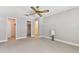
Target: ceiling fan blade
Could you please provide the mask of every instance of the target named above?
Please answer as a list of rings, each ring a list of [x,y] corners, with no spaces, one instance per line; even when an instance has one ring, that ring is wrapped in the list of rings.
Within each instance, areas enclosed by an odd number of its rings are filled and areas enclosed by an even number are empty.
[[[36,6],[37,10],[39,7],[40,6]]]
[[[39,13],[45,13],[50,11],[48,10],[45,10],[41,11],[36,11]]]
[[[49,12],[49,10],[45,10],[42,12]]]
[[[30,8],[33,9],[36,13],[37,10],[33,7]]]
[[[43,16],[39,13],[36,13],[41,17]]]

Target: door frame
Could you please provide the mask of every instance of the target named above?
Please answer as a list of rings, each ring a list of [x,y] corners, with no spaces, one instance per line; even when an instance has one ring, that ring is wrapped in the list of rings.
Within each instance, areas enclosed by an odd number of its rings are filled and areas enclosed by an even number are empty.
[[[8,40],[10,36],[11,38],[11,26],[9,29],[10,24],[9,20],[14,19],[15,21],[15,25],[16,23],[16,18],[12,18],[8,17],[7,20],[7,40]],[[15,41],[16,39],[16,32],[15,34]],[[16,25],[15,27],[15,33],[16,31]],[[9,30],[10,30],[10,31],[9,32]]]

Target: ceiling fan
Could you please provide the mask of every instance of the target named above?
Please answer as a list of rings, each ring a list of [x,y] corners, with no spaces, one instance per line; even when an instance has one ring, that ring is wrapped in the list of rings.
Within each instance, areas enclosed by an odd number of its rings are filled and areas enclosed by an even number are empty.
[[[48,10],[38,10],[40,9],[39,6],[35,6],[37,7],[29,7],[35,12],[33,13],[28,14],[30,15],[26,14],[26,16],[37,14],[41,17],[42,17],[42,14],[40,13],[46,13],[50,11]]]

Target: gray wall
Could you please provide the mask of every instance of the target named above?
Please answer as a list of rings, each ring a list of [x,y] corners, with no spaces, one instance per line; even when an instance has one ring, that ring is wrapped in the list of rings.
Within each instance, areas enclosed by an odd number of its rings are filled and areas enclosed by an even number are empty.
[[[40,17],[39,20],[39,28],[40,36],[43,36],[45,34],[44,31],[45,27],[44,29],[45,25],[45,17]]]
[[[47,36],[48,36],[50,30],[52,29],[56,30],[56,36],[55,37],[59,39],[71,42],[76,43],[78,43],[79,45],[79,8],[75,8],[75,9],[70,10],[57,14],[51,16],[47,18],[46,19],[43,27],[44,29],[44,35]]]
[[[7,22],[6,18],[1,16],[0,19],[0,41],[7,40],[7,23],[6,20]]]
[[[26,30],[27,32],[26,26],[25,22],[26,24],[26,18],[24,17],[18,17],[16,23],[16,38],[19,38],[27,36],[26,35]]]

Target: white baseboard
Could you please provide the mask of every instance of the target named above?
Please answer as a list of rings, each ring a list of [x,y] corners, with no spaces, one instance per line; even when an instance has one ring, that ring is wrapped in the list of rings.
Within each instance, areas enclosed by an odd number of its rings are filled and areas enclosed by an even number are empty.
[[[27,37],[26,36],[22,37],[16,38],[16,40],[21,39],[23,39]]]
[[[35,37],[35,35],[31,35],[31,37]]]
[[[64,43],[75,46],[79,47],[79,44],[78,44],[71,42],[63,40],[57,39],[55,37],[55,40],[60,42]]]
[[[78,44],[71,42],[59,39],[55,38],[55,42],[56,41],[64,43],[75,46],[79,47],[79,44]],[[51,37],[45,36],[39,36],[41,37],[51,39]]]
[[[0,42],[7,42],[9,40],[0,40]]]
[[[27,36],[23,37],[16,38],[16,40],[21,39],[27,38],[25,37]],[[9,40],[0,40],[0,42],[7,42]]]

